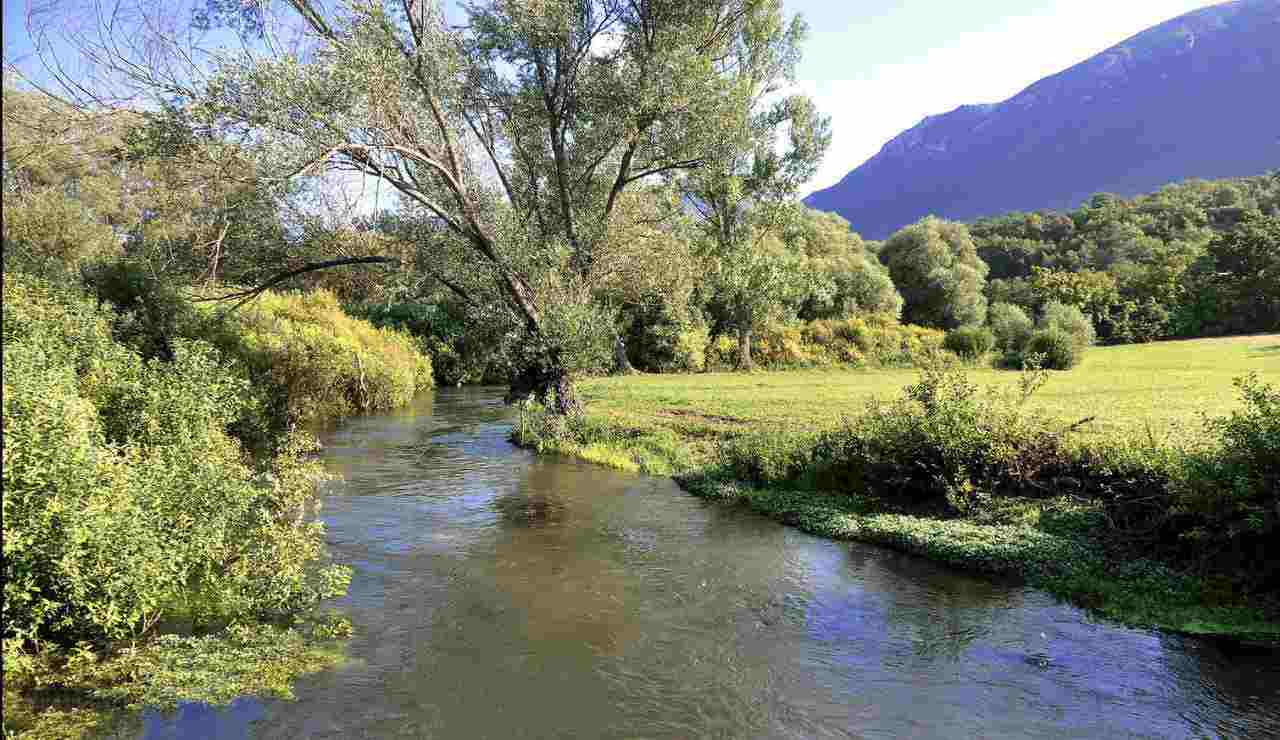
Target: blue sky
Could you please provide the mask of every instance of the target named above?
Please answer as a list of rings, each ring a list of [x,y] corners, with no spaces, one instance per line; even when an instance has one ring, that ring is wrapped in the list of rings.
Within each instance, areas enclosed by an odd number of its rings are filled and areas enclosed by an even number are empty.
[[[966,103],[995,102],[1006,99],[1042,77],[1056,73],[1152,25],[1210,3],[1199,0],[807,0],[786,0],[788,11],[802,13],[812,30],[798,74],[798,86],[815,98],[819,108],[832,117],[833,143],[827,159],[807,190],[830,186],[877,151],[887,140],[929,115],[944,112]],[[3,40],[6,61],[30,50],[23,23],[27,0],[5,0]]]

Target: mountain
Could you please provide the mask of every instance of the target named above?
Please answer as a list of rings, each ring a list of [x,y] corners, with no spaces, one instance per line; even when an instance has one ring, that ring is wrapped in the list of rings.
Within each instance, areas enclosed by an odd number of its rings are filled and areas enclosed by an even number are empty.
[[[1240,0],[1198,10],[1155,26],[1063,72],[1038,81],[1010,99],[997,104],[966,105],[944,114],[930,117],[886,143],[880,152],[835,184],[804,199],[813,208],[840,213],[865,238],[880,239],[928,214],[964,221],[1014,210],[1072,209],[1097,191],[1131,196],[1180,179],[1252,176],[1280,167],[1280,0]]]

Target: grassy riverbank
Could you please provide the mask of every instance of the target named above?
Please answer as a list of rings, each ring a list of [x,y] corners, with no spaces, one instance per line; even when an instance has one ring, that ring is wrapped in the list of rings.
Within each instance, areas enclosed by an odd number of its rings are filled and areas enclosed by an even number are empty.
[[[1229,634],[1254,639],[1280,639],[1276,606],[1249,589],[1222,563],[1194,569],[1178,557],[1181,539],[1159,547],[1114,524],[1145,487],[1167,491],[1170,513],[1160,521],[1182,522],[1191,490],[1204,491],[1203,481],[1184,472],[1225,455],[1203,420],[1236,412],[1242,406],[1232,379],[1253,372],[1265,382],[1280,376],[1280,335],[1271,335],[1097,348],[1076,371],[1050,374],[1046,383],[1022,403],[1015,401],[1023,374],[974,368],[966,372],[971,383],[1005,391],[1002,401],[981,401],[975,393],[934,414],[913,413],[904,400],[890,401],[920,376],[912,370],[824,371],[607,378],[583,383],[579,393],[588,401],[586,417],[564,429],[549,428],[542,418],[524,416],[515,434],[527,445],[623,469],[675,476],[692,494],[740,502],[782,521],[821,535],[885,545],[972,570],[1016,575],[1063,598],[1125,623],[1203,634]],[[948,414],[990,425],[987,436],[1008,434],[978,452],[942,450],[941,466],[955,459],[996,461],[984,477],[964,472],[964,464],[929,474],[947,481],[945,495],[901,495],[890,485],[876,491],[878,469],[860,459],[852,476],[848,450],[890,434],[900,444],[905,417],[923,449],[932,428],[936,445],[946,447],[948,432],[927,425]],[[1029,441],[1026,450],[1053,443],[1055,474],[1011,476],[998,468],[1006,458],[1025,468],[1027,456],[997,451]],[[1088,416],[1094,419],[1068,434],[1063,430]],[[910,484],[911,470],[894,473]],[[982,491],[984,480],[1002,492]],[[936,450],[921,449],[921,460]]]

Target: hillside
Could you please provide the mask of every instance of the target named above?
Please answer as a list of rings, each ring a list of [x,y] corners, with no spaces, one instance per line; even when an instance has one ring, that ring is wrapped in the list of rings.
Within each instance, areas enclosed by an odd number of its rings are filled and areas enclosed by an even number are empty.
[[[1153,27],[1069,69],[1035,83],[1009,100],[996,104],[962,106],[946,114],[932,116],[886,143],[880,152],[830,188],[813,193],[805,202],[814,208],[840,213],[863,237],[880,239],[929,213],[962,221],[1012,210],[1069,209],[1097,191],[1132,195],[1190,177],[1215,178],[1255,175],[1280,166],[1280,4],[1280,0],[1239,0],[1199,10]]]

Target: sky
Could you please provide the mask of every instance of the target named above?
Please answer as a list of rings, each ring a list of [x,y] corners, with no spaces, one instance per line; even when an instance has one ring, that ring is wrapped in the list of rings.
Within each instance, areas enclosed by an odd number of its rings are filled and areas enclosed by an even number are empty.
[[[946,112],[962,104],[1000,102],[1043,77],[1059,72],[1149,27],[1208,4],[1205,0],[785,0],[788,13],[800,13],[811,27],[796,85],[814,98],[819,109],[831,117],[833,140],[825,161],[805,192],[830,186],[874,154],[884,143],[929,115]],[[27,0],[4,0],[3,52],[7,61],[23,55],[30,47],[22,22]]]

